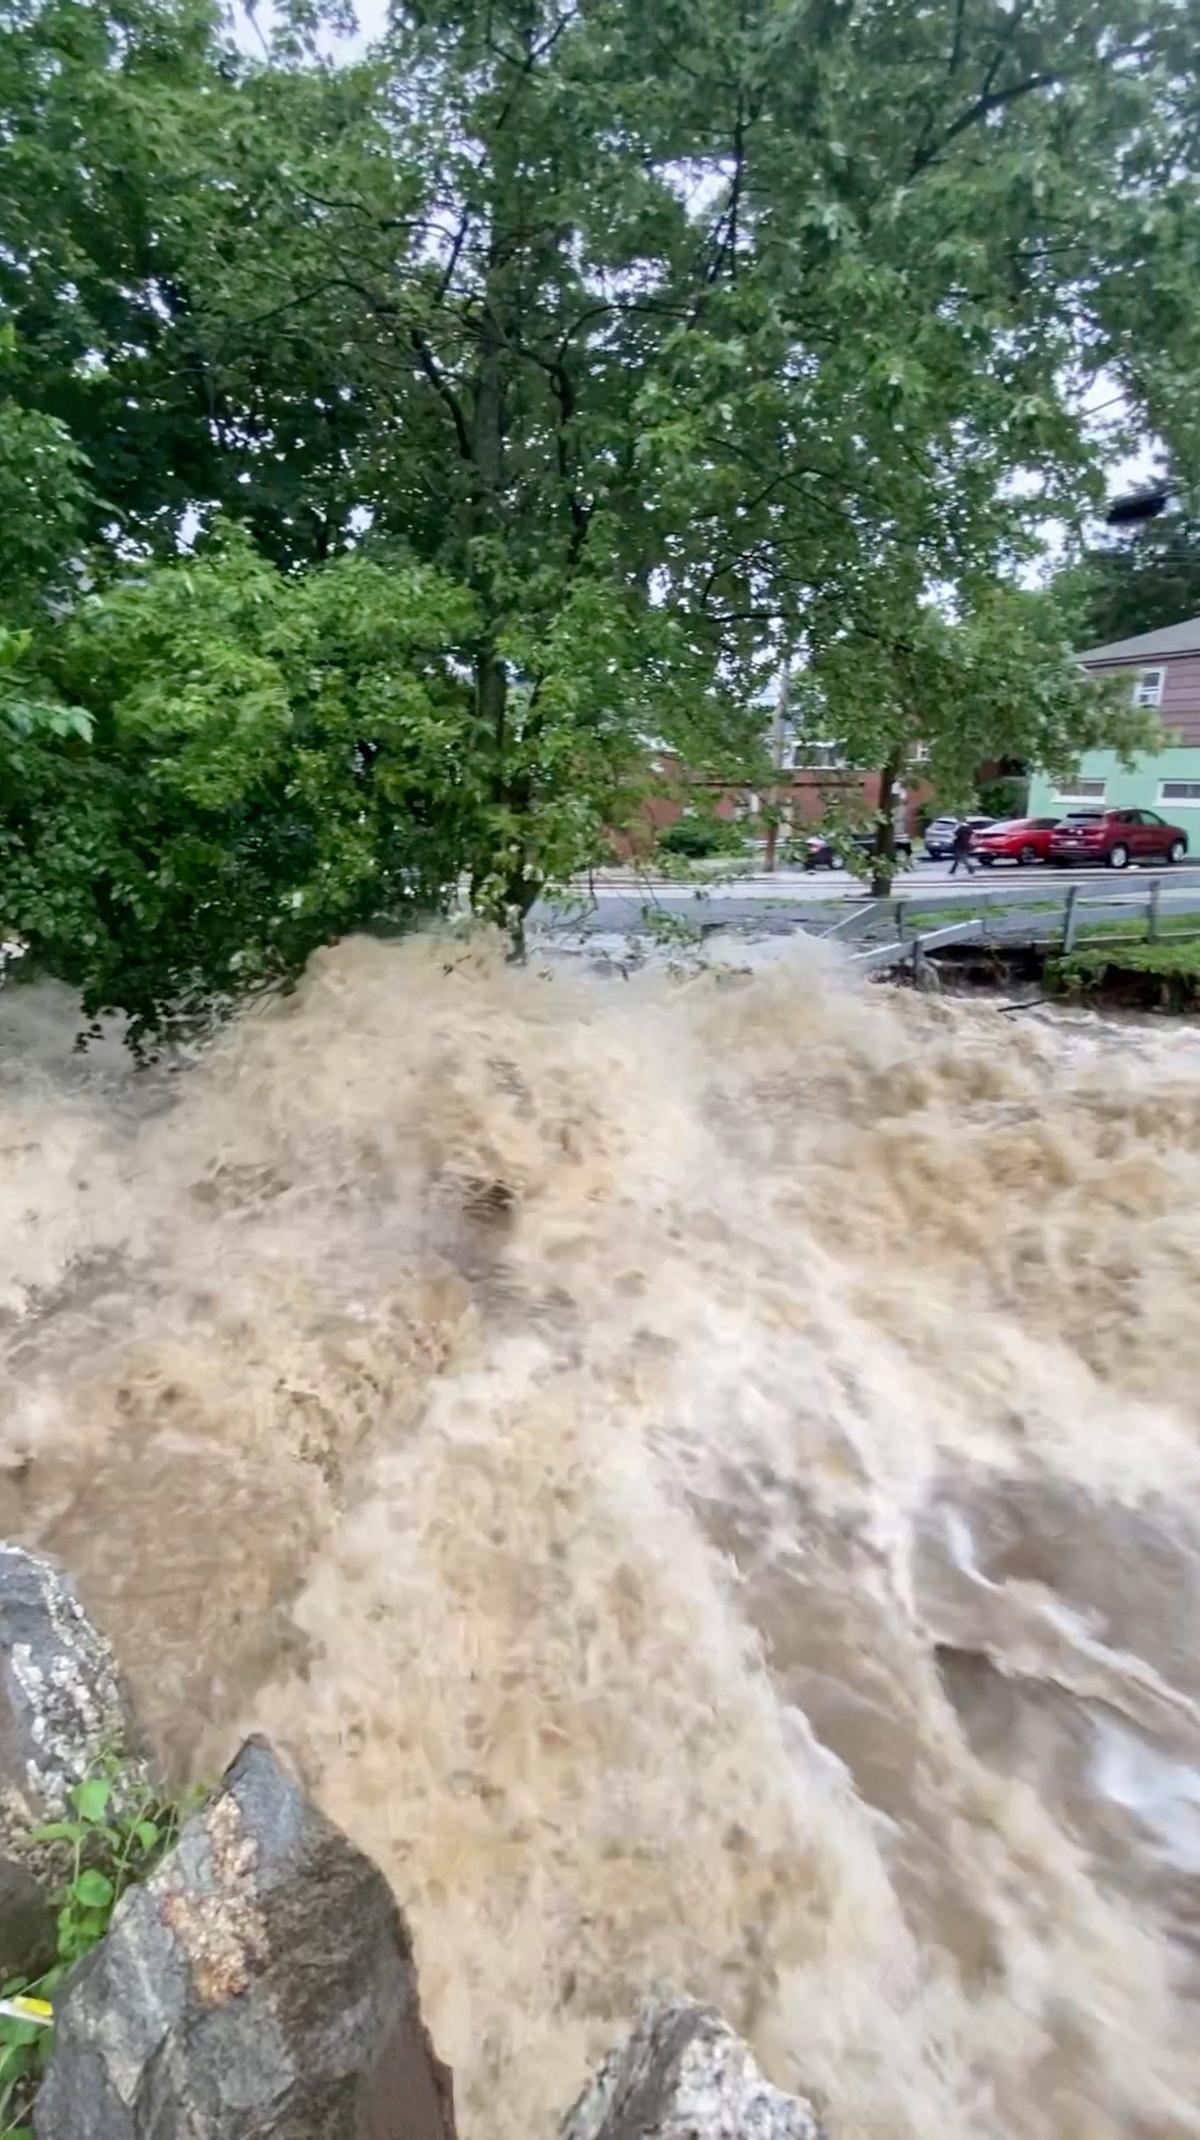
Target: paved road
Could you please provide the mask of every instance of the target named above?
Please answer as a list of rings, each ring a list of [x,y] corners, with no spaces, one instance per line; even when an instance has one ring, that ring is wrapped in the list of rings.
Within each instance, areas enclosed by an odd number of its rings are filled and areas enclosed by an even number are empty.
[[[788,928],[799,926],[827,927],[839,917],[835,909],[840,903],[847,912],[866,898],[861,881],[840,870],[807,873],[794,870],[699,885],[648,884],[645,880],[614,871],[593,885],[594,904],[582,912],[549,907],[538,910],[535,920],[589,934],[638,930],[648,907],[705,926]],[[1144,895],[1152,878],[1159,879],[1175,913],[1187,909],[1189,892],[1200,911],[1200,867],[1070,871],[1044,868],[979,870],[972,878],[950,877],[948,865],[925,863],[899,876],[891,897],[944,910],[959,904],[1036,905],[1059,900],[1072,884],[1090,897],[1119,900]]]

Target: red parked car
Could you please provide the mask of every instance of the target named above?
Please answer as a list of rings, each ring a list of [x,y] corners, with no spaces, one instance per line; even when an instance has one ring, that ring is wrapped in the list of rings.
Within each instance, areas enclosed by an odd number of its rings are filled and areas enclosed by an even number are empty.
[[[1132,862],[1152,859],[1173,864],[1182,862],[1188,853],[1187,834],[1179,827],[1168,823],[1152,811],[1135,807],[1100,811],[1074,811],[1059,821],[1050,838],[1049,860],[1056,865],[1100,864],[1119,870]]]
[[[1052,816],[1001,821],[974,833],[971,852],[985,867],[1001,860],[1024,865],[1048,861],[1051,835],[1060,821]]]

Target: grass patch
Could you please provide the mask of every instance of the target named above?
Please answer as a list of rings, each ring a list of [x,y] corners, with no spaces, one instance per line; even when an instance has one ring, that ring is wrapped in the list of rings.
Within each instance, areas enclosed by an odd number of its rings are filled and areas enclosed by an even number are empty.
[[[1129,918],[1091,924],[1083,922],[1080,932],[1081,945],[1101,940],[1108,942],[1115,940],[1147,942],[1147,916],[1142,912],[1134,912]],[[1200,911],[1159,916],[1158,933],[1159,941],[1169,940],[1200,939]]]
[[[967,920],[1009,919],[1023,914],[1065,916],[1063,900],[978,904],[966,901],[954,906],[908,911],[912,902],[906,902],[906,926],[912,935]],[[1129,917],[1091,923],[1082,910],[1079,917],[1077,943],[1125,941],[1138,943],[1146,941],[1148,918],[1144,908],[1131,909]],[[1195,911],[1159,915],[1159,940],[1200,938],[1200,903]]]
[[[942,908],[925,908],[910,900],[903,901],[906,928],[910,934],[918,934],[925,930],[951,926],[961,921],[1005,918],[1018,913],[1062,912],[1062,901],[1031,901],[1015,899],[1010,902],[991,900],[985,903],[975,903],[965,900],[960,903]]]
[[[1077,945],[1070,953],[1047,960],[1044,972],[1045,984],[1055,992],[1080,997],[1108,996],[1125,1003],[1180,1012],[1200,1009],[1200,935],[1187,940],[1133,941],[1118,939]]]

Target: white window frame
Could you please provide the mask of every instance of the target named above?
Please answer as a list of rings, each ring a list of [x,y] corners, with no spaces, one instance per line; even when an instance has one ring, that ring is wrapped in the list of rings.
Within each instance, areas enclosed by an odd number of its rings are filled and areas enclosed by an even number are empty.
[[[824,772],[848,770],[848,762],[840,745],[832,742],[824,742],[814,738],[799,737],[793,742],[790,770],[804,772]],[[814,757],[805,753],[818,753]]]
[[[1053,802],[1075,805],[1105,804],[1107,783],[1103,776],[1076,776],[1073,782],[1053,791]]]
[[[1180,776],[1175,778],[1164,777],[1159,780],[1156,801],[1159,806],[1200,807],[1200,778],[1192,779]],[[1183,788],[1190,792],[1184,794],[1168,794],[1167,790]]]
[[[1131,689],[1132,703],[1138,708],[1152,710],[1161,706],[1166,674],[1164,666],[1150,666],[1134,673]]]

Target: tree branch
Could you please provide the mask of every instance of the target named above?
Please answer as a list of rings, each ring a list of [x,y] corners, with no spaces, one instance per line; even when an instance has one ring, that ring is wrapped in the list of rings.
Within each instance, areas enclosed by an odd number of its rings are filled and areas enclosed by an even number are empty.
[[[326,287],[344,287],[355,293],[373,316],[405,331],[418,365],[450,416],[454,429],[460,456],[469,466],[476,466],[470,433],[461,401],[437,361],[426,337],[418,325],[406,319],[400,307],[378,296],[343,269],[342,274],[332,278]]]
[[[449,257],[438,287],[435,303],[439,306],[445,301],[472,219],[472,210],[468,207],[464,207],[457,231],[453,240]]]
[[[1041,88],[1055,86],[1066,79],[1065,73],[1056,69],[1037,73],[1005,88],[981,93],[946,129],[939,138],[914,157],[909,172],[909,180],[913,179],[939,159],[949,145],[963,133],[995,111]]]
[[[736,280],[739,215],[745,177],[747,118],[743,91],[739,85],[737,97],[733,137],[733,168],[728,201],[718,222],[716,251],[704,278],[710,287],[719,279],[726,257],[730,263],[730,281]]]
[[[1014,48],[1017,32],[1035,0],[1015,0],[1002,36],[998,38],[986,67],[977,98],[936,144],[932,139],[935,122],[935,111],[927,111],[919,142],[914,152],[909,171],[910,181],[937,159],[948,142],[990,109],[989,101],[1000,70]],[[947,76],[956,72],[964,53],[965,37],[965,0],[958,0],[953,50]],[[1022,93],[1019,88],[1008,95]]]
[[[469,465],[474,466],[475,459],[470,433],[461,402],[439,366],[428,343],[419,328],[413,325],[410,329],[410,340],[421,369],[450,415],[454,428],[460,456]]]
[[[966,0],[956,0],[956,8],[952,47],[947,73],[953,75],[960,65],[963,54]]]
[[[556,429],[556,458],[559,476],[564,488],[572,526],[568,555],[569,569],[577,562],[587,536],[594,506],[581,496],[574,482],[570,463],[569,427],[575,414],[577,399],[574,382],[563,360],[562,347],[556,357],[549,359],[530,346],[509,337],[510,346],[546,373],[558,410],[558,423]]]

